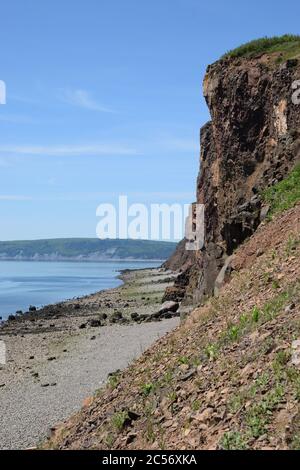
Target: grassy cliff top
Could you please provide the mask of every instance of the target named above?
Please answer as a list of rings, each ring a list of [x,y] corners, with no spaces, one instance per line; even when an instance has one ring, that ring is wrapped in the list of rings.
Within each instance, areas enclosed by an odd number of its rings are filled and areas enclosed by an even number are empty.
[[[291,35],[287,34],[282,36],[265,37],[251,41],[240,46],[228,52],[222,56],[222,59],[228,58],[251,57],[259,54],[266,53],[281,53],[286,60],[300,55],[300,35]]]

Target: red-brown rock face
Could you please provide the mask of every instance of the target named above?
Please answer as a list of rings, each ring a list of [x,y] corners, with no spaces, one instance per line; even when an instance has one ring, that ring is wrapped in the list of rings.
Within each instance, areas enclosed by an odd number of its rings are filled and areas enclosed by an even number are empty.
[[[264,55],[256,59],[228,59],[217,62],[208,68],[204,81],[204,95],[210,110],[212,120],[201,129],[201,167],[197,185],[197,202],[205,205],[205,225],[206,239],[204,248],[200,252],[185,254],[184,243],[180,244],[177,252],[165,265],[169,268],[181,268],[185,272],[178,280],[178,287],[184,287],[187,301],[201,302],[202,297],[213,293],[215,281],[228,255],[256,230],[261,221],[261,210],[260,191],[285,177],[300,158],[300,105],[294,104],[292,98],[294,91],[291,84],[300,79],[300,63],[296,60],[291,60],[279,65],[275,55],[271,56]]]

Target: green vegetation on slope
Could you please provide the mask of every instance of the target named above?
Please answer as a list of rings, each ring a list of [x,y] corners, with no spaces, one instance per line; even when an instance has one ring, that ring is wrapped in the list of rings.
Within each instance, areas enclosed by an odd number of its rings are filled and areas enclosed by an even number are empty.
[[[175,250],[176,244],[171,242],[167,242],[143,240],[120,240],[104,239],[106,240],[78,238],[76,239],[57,239],[26,241],[16,241],[0,242],[0,259],[74,259],[124,259],[128,258],[141,260],[158,259],[163,260],[168,258]]]
[[[125,371],[119,373],[103,388],[96,393],[93,402],[54,434],[46,444],[45,448],[64,449],[79,449],[88,442],[89,449],[174,449],[183,448],[196,449],[253,450],[300,449],[300,372],[293,359],[293,342],[299,338],[299,307],[300,303],[299,262],[300,249],[298,227],[299,207],[291,211],[290,217],[280,216],[257,232],[248,242],[248,247],[240,247],[236,257],[250,256],[245,267],[233,272],[231,282],[226,285],[218,297],[210,299],[186,319],[186,324],[163,338]],[[262,248],[263,254],[252,258],[257,248]],[[291,240],[295,240],[291,251]]]
[[[286,59],[294,57],[300,53],[300,35],[289,35],[287,34],[282,36],[266,37],[254,40],[240,46],[226,53],[222,58],[228,58],[249,57],[266,52],[271,53],[276,52],[280,52],[284,54],[284,58]]]
[[[282,212],[294,206],[300,199],[300,164],[295,167],[295,168],[286,179],[278,183],[272,187],[267,189],[263,194],[263,198],[266,203],[270,205],[270,210],[269,217]]]

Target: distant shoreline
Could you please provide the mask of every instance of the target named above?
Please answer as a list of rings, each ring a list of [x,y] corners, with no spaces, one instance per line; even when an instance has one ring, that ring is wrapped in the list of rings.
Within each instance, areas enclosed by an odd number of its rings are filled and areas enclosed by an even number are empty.
[[[89,258],[83,258],[79,259],[75,258],[60,258],[54,259],[20,258],[4,258],[0,257],[0,261],[11,262],[11,261],[18,262],[72,262],[77,263],[84,262],[97,263],[101,263],[108,262],[106,263],[115,262],[136,262],[134,263],[142,262],[140,263],[151,262],[164,263],[167,259],[133,258],[107,258],[101,259],[97,258],[93,259]]]
[[[176,243],[172,242],[162,241],[124,239],[95,239],[68,238],[64,239],[50,239],[36,240],[14,241],[0,241],[0,261],[16,261],[33,262],[37,261],[54,262],[104,262],[108,261],[119,262],[162,262],[170,257],[174,252],[176,248]]]
[[[165,286],[159,285],[159,293],[162,296],[166,286],[172,284],[177,275],[171,271],[167,271],[160,267],[143,267],[139,269],[129,268],[115,271],[114,279],[117,279],[122,282],[118,286],[100,289],[93,292],[65,299],[39,306],[33,305],[33,310],[22,311],[22,313],[13,313],[7,316],[8,317],[0,321],[0,336],[5,332],[6,328],[18,331],[19,327],[25,323],[40,320],[53,320],[57,321],[62,318],[80,317],[88,312],[88,315],[100,314],[96,306],[96,312],[93,312],[95,305],[95,299],[117,294],[127,290],[128,286],[136,283],[136,279],[143,279],[146,273],[148,275],[147,279],[151,286],[155,277],[159,275],[164,278]],[[140,308],[145,309],[145,299],[142,297]],[[104,308],[104,312],[107,313],[107,304]],[[108,315],[108,324],[110,324],[110,315]],[[126,322],[132,323],[131,317]],[[145,288],[149,290],[149,285]],[[157,307],[161,300],[159,299]],[[34,330],[37,325],[35,323]],[[103,313],[102,309],[99,310]]]
[[[120,288],[124,283],[124,277],[131,277],[131,273],[138,272],[142,272],[145,270],[150,271],[160,269],[160,266],[150,267],[152,266],[146,267],[142,266],[137,268],[134,267],[130,268],[124,267],[124,269],[116,269],[112,278],[112,279],[121,281],[121,284],[115,287],[110,287],[97,289],[94,291],[59,299],[57,301],[40,304],[33,301],[30,305],[37,309],[33,311],[28,310],[29,304],[27,309],[18,308],[14,311],[4,314],[0,314],[0,326],[7,322],[9,317],[15,317],[16,320],[28,318],[30,315],[31,319],[37,315],[37,319],[43,311],[53,307],[54,309],[58,306],[60,306],[74,302],[79,302],[83,299],[87,299],[96,295],[116,289]],[[150,262],[160,263],[164,260],[153,260],[155,261],[147,260],[116,260],[120,264],[128,262],[144,264]],[[48,263],[57,262],[66,263],[62,260],[56,261],[39,261],[35,260],[36,263],[44,262]],[[5,260],[5,262],[32,262],[34,261],[14,260]],[[98,263],[114,263],[115,260],[105,260]],[[82,261],[70,261],[70,262],[79,263]],[[4,260],[0,260],[0,262]],[[119,267],[123,268],[123,266]],[[21,312],[23,313],[16,313]],[[1,335],[1,328],[0,333]]]

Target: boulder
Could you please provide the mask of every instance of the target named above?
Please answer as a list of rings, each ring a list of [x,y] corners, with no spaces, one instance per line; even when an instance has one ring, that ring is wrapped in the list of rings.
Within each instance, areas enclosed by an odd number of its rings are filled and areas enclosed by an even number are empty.
[[[171,312],[176,313],[179,308],[179,303],[174,301],[166,301],[168,302],[164,302],[159,310],[159,312],[161,315],[168,312]]]
[[[143,314],[139,315],[139,321],[144,322],[142,321],[146,321],[149,316],[146,314]]]
[[[185,287],[180,286],[176,285],[176,286],[167,287],[164,294],[163,301],[163,302],[172,301],[178,301],[182,300],[185,294]]]
[[[89,326],[94,328],[95,327],[101,327],[101,321],[97,319],[90,319],[88,323],[89,323]]]
[[[122,321],[123,317],[122,313],[118,311],[116,312],[114,312],[111,318],[111,322],[114,323],[116,323]]]
[[[172,318],[174,315],[174,313],[170,311],[163,313],[162,316],[163,318],[168,319]]]
[[[139,316],[138,313],[134,312],[132,313],[131,314],[131,318],[133,321],[137,321],[139,320]]]

